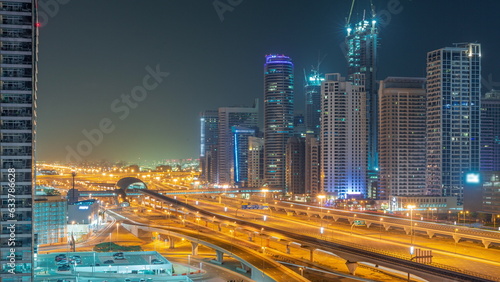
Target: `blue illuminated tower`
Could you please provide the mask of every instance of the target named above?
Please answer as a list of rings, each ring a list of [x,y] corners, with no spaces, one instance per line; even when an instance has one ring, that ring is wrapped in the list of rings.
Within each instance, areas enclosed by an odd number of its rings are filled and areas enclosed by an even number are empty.
[[[259,111],[258,104],[258,99],[256,99],[252,107],[222,107],[218,109],[218,120],[219,124],[218,128],[217,163],[217,172],[218,176],[216,182],[220,185],[233,185],[236,183],[235,174],[235,162],[234,137],[232,129],[233,126],[237,126],[249,128],[256,128],[258,125],[258,115]]]
[[[305,84],[304,88],[305,94],[305,115],[306,133],[311,134],[315,136],[319,136],[320,127],[321,105],[321,82],[324,81],[324,78],[320,76],[317,69],[313,69],[309,76],[305,75]]]
[[[366,116],[368,124],[367,127],[368,132],[367,153],[368,185],[377,180],[378,162],[378,135],[379,125],[378,120],[379,116],[378,111],[378,88],[376,85],[377,61],[377,48],[379,43],[377,23],[375,17],[375,12],[372,5],[372,18],[368,20],[363,15],[363,19],[353,25],[349,24],[350,18],[348,19],[346,40],[347,48],[347,52],[346,57],[348,65],[348,80],[353,81],[354,75],[363,74],[365,79],[366,103]]]
[[[206,110],[200,114],[200,135],[201,139],[200,146],[200,165],[202,172],[200,178],[205,181],[209,183],[213,183],[217,177],[217,155],[218,135],[218,131],[219,119],[217,110]]]
[[[288,138],[292,136],[294,131],[294,77],[293,73],[294,67],[291,58],[283,55],[267,55],[264,67],[264,137],[265,141],[264,154],[264,169],[265,179],[269,187],[281,189],[285,189],[286,181],[286,162],[285,157]]]

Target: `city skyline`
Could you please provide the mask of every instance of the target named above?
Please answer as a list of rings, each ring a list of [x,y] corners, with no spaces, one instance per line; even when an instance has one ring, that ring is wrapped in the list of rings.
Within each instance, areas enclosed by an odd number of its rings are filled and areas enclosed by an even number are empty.
[[[263,94],[262,62],[265,55],[273,53],[284,54],[293,58],[295,66],[295,99],[297,112],[304,112],[303,69],[308,72],[326,54],[319,71],[324,74],[338,72],[344,76],[348,73],[344,56],[345,20],[350,8],[350,1],[338,3],[297,1],[291,4],[286,2],[244,1],[232,10],[223,13],[223,22],[211,2],[202,4],[190,1],[164,3],[142,2],[139,12],[136,5],[111,1],[103,4],[103,8],[96,11],[91,1],[84,3],[74,1],[57,7],[57,13],[49,13],[41,7],[48,20],[42,18],[40,30],[40,63],[39,92],[38,119],[37,159],[41,161],[65,161],[70,147],[75,150],[81,140],[88,140],[92,152],[81,159],[137,162],[141,160],[197,158],[199,151],[199,124],[198,113],[206,109],[251,104],[255,98],[261,98]],[[386,20],[380,28],[379,66],[377,80],[392,76],[425,77],[425,57],[427,52],[458,42],[481,42],[483,55],[483,93],[500,83],[500,73],[494,67],[500,55],[493,51],[500,43],[488,21],[500,5],[494,1],[475,3],[474,9],[470,9],[470,1],[454,1],[453,7],[447,7],[447,2],[416,1],[374,1],[376,9]],[[122,102],[120,95],[130,95],[135,86],[143,86],[143,79],[156,71],[163,75],[159,81],[150,80],[146,95],[134,101],[135,108]],[[369,1],[359,1],[351,22],[360,18],[359,8],[369,10]],[[116,16],[110,17],[104,12],[113,7],[119,10]],[[445,7],[454,17],[438,17]],[[287,4],[287,13],[275,14],[276,9]],[[264,14],[257,22],[253,19],[256,12]],[[279,17],[281,23],[273,25],[274,17]],[[100,124],[105,118],[104,129],[110,133],[103,132]],[[83,134],[83,130],[95,139],[91,140]],[[420,22],[423,14],[428,22]],[[91,12],[93,21],[86,20]],[[99,128],[102,138],[96,132]]]

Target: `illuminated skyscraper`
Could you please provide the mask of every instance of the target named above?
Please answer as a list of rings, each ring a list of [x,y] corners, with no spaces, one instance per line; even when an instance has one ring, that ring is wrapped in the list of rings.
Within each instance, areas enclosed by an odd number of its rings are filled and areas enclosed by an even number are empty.
[[[286,181],[286,162],[285,157],[288,138],[292,136],[294,131],[294,77],[293,72],[294,68],[291,58],[283,55],[267,55],[264,67],[264,137],[265,141],[264,166],[265,180],[269,186],[274,188],[285,189]]]
[[[259,111],[258,106],[258,99],[256,99],[252,107],[223,107],[219,108],[218,113],[219,126],[218,127],[219,132],[218,141],[218,154],[217,158],[218,166],[218,176],[217,183],[220,185],[234,185],[236,181],[234,172],[235,170],[234,141],[235,143],[232,127],[237,126],[249,128],[256,128],[258,125],[258,115]]]
[[[500,122],[498,122],[500,119],[500,90],[492,90],[486,93],[481,103],[481,171],[500,171]]]
[[[380,82],[380,122],[379,142],[380,176],[378,199],[391,199],[391,196],[425,196],[425,177],[426,161],[424,157],[426,153],[426,101],[425,78],[399,77],[389,77]]]
[[[286,150],[286,179],[287,191],[296,194],[305,194],[305,151],[306,147],[305,138],[297,136],[295,136],[288,139]]]
[[[378,169],[378,90],[376,84],[377,62],[377,48],[379,43],[378,32],[375,17],[370,20],[366,20],[364,18],[352,27],[348,24],[346,37],[347,49],[348,73],[348,80],[353,81],[355,75],[363,74],[365,78],[366,102],[366,117],[368,120],[367,167],[370,174],[374,174]],[[374,11],[371,12],[374,16]]]
[[[313,134],[318,137],[320,129],[321,103],[321,82],[325,80],[319,74],[317,70],[313,70],[309,76],[305,76],[305,80],[306,82],[304,87],[305,95],[305,110],[306,114],[305,115],[306,133]]]
[[[428,52],[427,57],[427,171],[426,175],[427,183],[427,194],[457,197],[459,203],[462,203],[464,182],[464,174],[468,172],[478,172],[480,168],[480,137],[481,79],[481,45],[476,43],[460,43],[452,47],[448,47]]]
[[[36,74],[38,31],[36,23],[36,1],[9,0],[11,1],[0,1],[0,46],[0,72],[1,114],[0,127],[1,157],[0,161],[1,167],[1,196],[2,200],[1,213],[1,253],[0,262],[1,266],[0,281],[7,282],[33,281],[33,274],[34,264],[33,257],[36,252],[36,236],[33,232],[33,194],[35,182],[35,158],[36,98]]]
[[[321,182],[324,192],[338,198],[365,197],[367,185],[366,154],[367,132],[365,105],[366,99],[363,84],[362,74],[354,76],[354,82],[347,81],[338,74],[327,74],[325,80],[322,84],[321,133]]]
[[[264,177],[264,168],[263,170],[264,164],[264,139],[260,137],[249,137],[248,140],[249,144],[248,145],[248,187],[261,187],[265,184]]]
[[[218,125],[219,119],[217,110],[206,110],[200,114],[200,126],[201,130],[200,134],[201,138],[200,147],[200,165],[202,172],[201,179],[206,181],[210,183],[213,183],[217,177],[216,178],[217,165],[217,160],[218,130]]]
[[[249,144],[249,137],[254,137],[258,131],[256,127],[250,128],[239,126],[232,126],[233,142],[233,150],[234,162],[233,175],[234,183],[240,187],[248,187],[248,176]]]

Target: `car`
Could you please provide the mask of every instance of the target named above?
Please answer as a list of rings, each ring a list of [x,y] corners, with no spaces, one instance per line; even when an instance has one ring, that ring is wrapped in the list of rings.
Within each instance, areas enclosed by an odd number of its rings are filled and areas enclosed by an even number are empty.
[[[112,260],[107,260],[102,263],[106,264],[112,264],[115,262]]]
[[[57,268],[57,271],[68,271],[70,270],[70,266],[66,264],[67,265],[62,265]]]
[[[114,256],[122,256],[125,254],[122,252],[118,252],[113,255]]]
[[[156,259],[151,260],[151,263],[154,264],[164,264],[164,262],[160,260]]]
[[[56,262],[62,260],[62,259],[66,259],[66,255],[64,254],[60,254],[56,256],[55,259]]]
[[[130,282],[133,281],[129,278],[127,278],[123,281],[126,282]]]
[[[67,265],[68,264],[68,260],[67,259],[63,259],[58,261],[55,263],[58,265]]]

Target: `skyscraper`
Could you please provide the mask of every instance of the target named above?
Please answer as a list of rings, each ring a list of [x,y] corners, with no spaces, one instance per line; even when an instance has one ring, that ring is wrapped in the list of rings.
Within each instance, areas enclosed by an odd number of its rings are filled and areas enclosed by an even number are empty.
[[[380,82],[379,96],[380,100],[380,119],[379,146],[380,178],[378,194],[378,199],[389,199],[393,196],[420,196],[425,195],[425,177],[426,161],[423,157],[426,153],[426,107],[425,78],[395,77],[389,77]]]
[[[294,68],[291,58],[283,55],[267,55],[264,67],[264,137],[265,141],[264,166],[265,180],[270,187],[281,189],[285,189],[286,181],[286,172],[285,163],[286,145],[289,137],[293,136],[294,110],[294,77],[293,72]]]
[[[231,185],[235,184],[234,173],[235,166],[234,159],[234,141],[232,129],[233,126],[239,126],[249,128],[256,128],[258,125],[258,115],[259,111],[258,106],[258,99],[256,99],[252,107],[222,107],[218,109],[219,129],[218,152],[217,160],[218,162],[218,176],[217,183],[221,185]]]
[[[286,179],[287,191],[296,194],[305,194],[305,144],[305,138],[299,136],[295,136],[288,139],[286,150]]]
[[[201,131],[200,134],[201,139],[200,146],[200,165],[202,172],[201,179],[210,183],[214,183],[216,176],[217,166],[216,168],[217,160],[218,130],[218,123],[219,119],[217,110],[206,110],[200,114],[200,127]]]
[[[460,43],[452,47],[448,47],[428,52],[427,57],[427,171],[426,175],[427,181],[427,194],[457,197],[459,203],[462,203],[464,180],[464,174],[472,171],[477,172],[480,168],[480,127],[481,79],[481,45],[476,43]]]
[[[2,242],[0,262],[1,266],[0,280],[4,282],[32,281],[34,265],[33,256],[36,251],[36,236],[33,232],[33,192],[35,183],[34,172],[36,113],[36,72],[38,31],[36,21],[36,1],[31,1],[9,0],[11,1],[0,1],[0,46],[0,72],[1,113],[0,127],[1,157],[1,193],[2,203],[1,212],[2,216],[0,225],[2,232],[0,236]]]
[[[321,161],[320,153],[320,149],[319,142],[317,138],[311,135],[307,135],[306,138],[305,161],[305,193],[310,195],[314,198],[321,192],[320,181],[320,159]]]
[[[256,135],[257,127],[250,128],[239,126],[232,126],[231,130],[233,135],[233,150],[234,162],[233,175],[234,183],[240,187],[248,187],[248,169],[249,137],[253,137]]]
[[[306,133],[313,134],[318,137],[320,129],[321,103],[321,83],[325,79],[319,75],[318,70],[314,69],[309,76],[305,76],[305,80],[306,82],[304,87],[305,95],[305,115]]]
[[[500,90],[492,90],[486,93],[481,103],[481,171],[500,171],[500,123],[498,122],[500,119]]]
[[[365,94],[363,84],[363,74],[354,75],[354,82],[347,81],[337,73],[335,74],[327,74],[325,80],[322,84],[321,133],[321,181],[324,192],[339,198],[362,197],[366,195],[367,172],[366,168],[367,164],[366,152],[367,144],[367,126],[365,106]]]
[[[353,81],[355,75],[364,74],[366,97],[366,117],[368,120],[368,136],[367,167],[371,173],[375,173],[378,169],[378,90],[376,86],[377,62],[377,50],[379,42],[377,23],[375,19],[375,13],[372,9],[372,19],[369,21],[364,18],[352,26],[348,24],[346,40],[347,48],[348,74],[348,80]]]
[[[249,137],[248,140],[249,144],[248,145],[248,187],[260,187],[265,184],[264,177],[264,139],[260,137]]]

